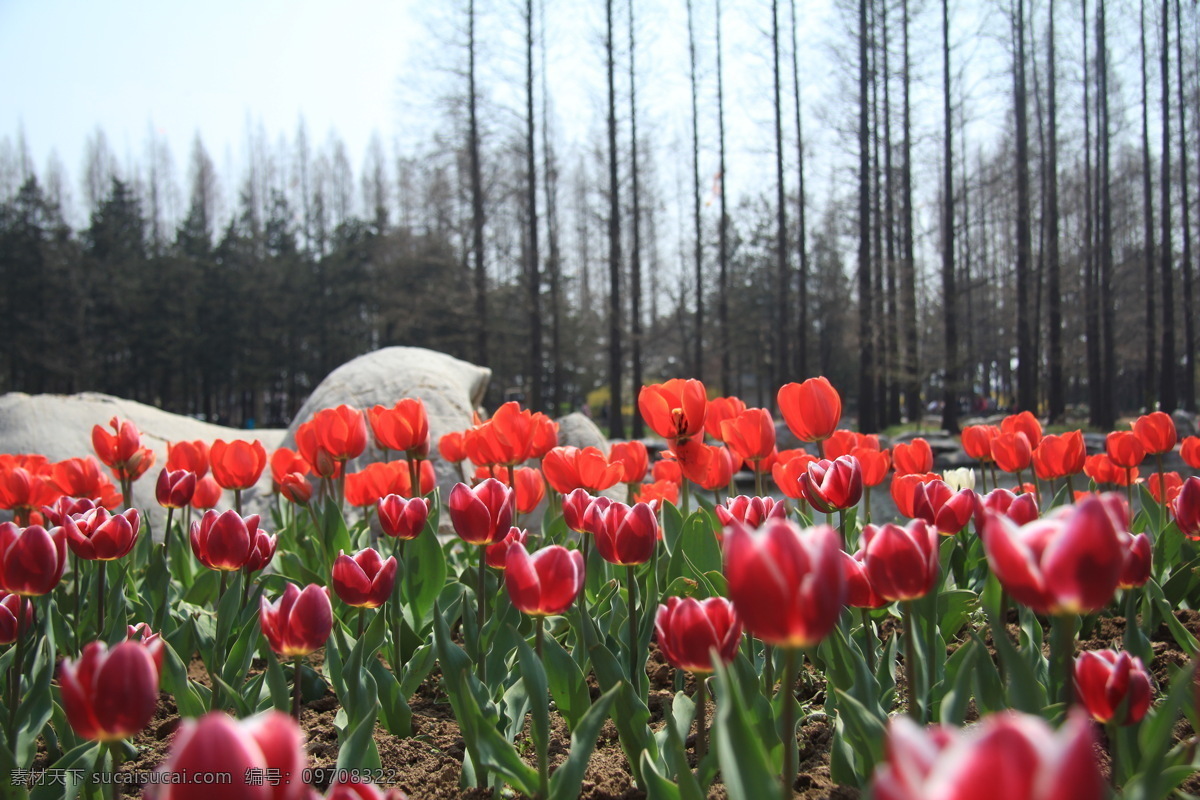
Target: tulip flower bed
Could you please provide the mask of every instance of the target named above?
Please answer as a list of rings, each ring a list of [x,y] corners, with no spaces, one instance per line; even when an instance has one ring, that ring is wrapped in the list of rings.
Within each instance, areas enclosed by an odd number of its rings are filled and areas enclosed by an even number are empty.
[[[117,420],[93,430],[94,449],[118,485],[90,458],[51,463],[38,455],[0,455],[0,504],[14,519],[0,524],[0,700],[0,780],[6,797],[223,797],[280,800],[521,796],[544,799],[838,797],[917,798],[1159,798],[1200,792],[1196,741],[1200,589],[1200,479],[1164,470],[1178,443],[1171,417],[1155,412],[1108,436],[1106,452],[1087,456],[1081,432],[1047,435],[1028,412],[963,431],[963,447],[981,469],[935,474],[932,450],[922,438],[884,450],[876,437],[838,429],[842,401],[820,377],[779,389],[778,406],[790,431],[810,448],[777,449],[773,416],[733,398],[709,398],[699,381],[674,380],[641,389],[638,411],[669,448],[654,464],[640,442],[616,442],[609,452],[559,445],[553,421],[506,403],[488,420],[432,442],[421,402],[404,398],[393,407],[325,409],[298,428],[295,452],[242,442],[174,442],[155,486],[166,527],[153,537],[148,514],[123,503],[155,461],[133,424]],[[899,520],[872,519],[870,499],[889,479]],[[269,464],[274,492],[259,516],[242,507]],[[441,498],[431,458],[441,456],[465,478]],[[739,495],[733,478],[743,465],[755,474],[755,495]],[[1200,471],[1200,440],[1188,438],[1179,456]],[[383,458],[353,471],[372,440]]]

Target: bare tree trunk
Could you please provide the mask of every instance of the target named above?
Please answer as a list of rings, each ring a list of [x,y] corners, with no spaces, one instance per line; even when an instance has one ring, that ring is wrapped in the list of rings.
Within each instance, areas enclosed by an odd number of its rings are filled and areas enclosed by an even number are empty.
[[[547,51],[545,31],[545,0],[539,6],[542,34],[542,95],[543,183],[547,206],[546,215],[549,253],[547,267],[547,275],[550,293],[550,334],[552,375],[551,380],[551,401],[552,416],[562,414],[565,397],[562,346],[562,328],[563,300],[561,274],[562,266],[560,253],[557,208],[557,166],[550,140],[549,129],[549,95],[547,81]]]
[[[1048,194],[1047,198],[1048,232],[1047,286],[1049,327],[1048,344],[1049,380],[1047,398],[1050,421],[1062,420],[1065,411],[1063,366],[1061,273],[1059,245],[1059,215],[1057,166],[1058,148],[1055,37],[1054,0],[1049,0],[1048,49],[1048,137]]]
[[[871,213],[872,225],[872,281],[874,289],[871,317],[875,356],[874,377],[875,404],[879,426],[885,425],[887,409],[886,376],[889,366],[887,359],[887,347],[884,337],[884,317],[885,313],[882,188],[881,128],[879,98],[880,69],[879,64],[878,10],[876,1],[869,6],[871,110],[872,179]]]
[[[692,108],[693,192],[694,249],[695,311],[695,322],[693,358],[693,377],[703,381],[703,305],[702,233],[699,162],[698,111],[695,36],[693,22],[693,9],[692,0],[687,1]]]
[[[942,0],[943,42],[943,90],[944,136],[943,149],[944,171],[942,238],[942,289],[943,299],[944,377],[942,427],[953,434],[958,432],[958,361],[954,248],[954,204],[951,90],[951,74],[948,0]]]
[[[1157,391],[1156,371],[1155,367],[1158,350],[1158,339],[1156,335],[1155,296],[1155,256],[1154,211],[1152,195],[1148,113],[1149,100],[1145,32],[1145,0],[1140,3],[1140,39],[1142,106],[1142,188],[1144,213],[1146,326],[1145,339],[1146,345],[1145,362],[1144,404],[1148,410],[1155,408]]]
[[[539,225],[537,205],[537,188],[534,101],[533,38],[534,29],[533,0],[526,0],[526,121],[527,125],[526,150],[528,222],[527,285],[529,308],[529,343],[528,366],[530,385],[530,395],[527,399],[528,407],[535,410],[544,410],[542,377],[543,363],[540,254],[538,237]]]
[[[1016,180],[1017,202],[1016,236],[1017,344],[1017,404],[1019,409],[1036,411],[1036,366],[1034,359],[1028,292],[1030,277],[1031,247],[1027,117],[1026,105],[1024,8],[1022,0],[1017,0],[1013,32],[1015,37],[1013,74],[1016,138]]]
[[[610,281],[609,304],[609,437],[617,439],[625,438],[622,411],[622,356],[620,284],[621,260],[620,233],[620,211],[618,173],[618,159],[615,105],[616,101],[614,54],[613,0],[606,0],[606,57],[608,88],[608,124],[609,216],[608,224],[609,240],[609,277]]]
[[[906,414],[910,422],[921,420],[922,408],[920,392],[921,383],[919,371],[914,239],[910,86],[911,82],[909,36],[909,19],[908,0],[903,0],[902,10],[903,67],[903,150],[902,187],[904,208],[903,217],[903,255],[900,280],[904,350],[904,389]]]
[[[1162,86],[1161,99],[1162,141],[1160,199],[1162,224],[1159,254],[1163,297],[1162,321],[1163,327],[1159,401],[1163,411],[1173,411],[1177,405],[1176,374],[1174,310],[1172,220],[1170,191],[1171,177],[1170,171],[1169,40],[1169,5],[1167,0],[1162,1],[1162,35],[1160,57],[1160,65]]]
[[[480,366],[488,363],[487,347],[487,277],[484,259],[484,205],[480,159],[480,146],[477,115],[475,25],[475,0],[468,0],[468,59],[469,150],[471,179],[474,273],[475,315],[476,336],[475,359]]]
[[[859,427],[862,432],[872,432],[878,428],[874,405],[873,356],[872,327],[870,323],[870,311],[872,304],[872,289],[870,253],[870,159],[868,121],[869,117],[868,75],[869,69],[868,55],[867,0],[859,0],[859,122],[858,133],[859,155],[859,203],[857,268],[859,301]]]
[[[728,269],[728,222],[725,186],[726,176],[724,99],[723,86],[722,23],[721,0],[716,0],[716,20],[715,24],[716,42],[719,151],[719,208],[720,216],[718,229],[719,251],[718,319],[720,342],[721,391],[726,395],[733,394],[728,301],[729,282]]]
[[[1188,163],[1182,40],[1181,3],[1176,0],[1175,5],[1176,26],[1177,92],[1179,108],[1180,177],[1182,234],[1182,275],[1184,287],[1184,297],[1183,304],[1185,373],[1183,377],[1181,403],[1188,412],[1196,409],[1195,388],[1195,342],[1194,319],[1191,312],[1193,292]]]
[[[1092,109],[1090,98],[1090,85],[1088,73],[1087,0],[1082,0],[1081,7],[1082,32],[1085,139],[1085,203],[1087,207],[1085,219],[1085,330],[1090,415],[1090,420],[1095,427],[1103,427],[1103,416],[1104,376],[1101,356],[1100,323],[1097,270],[1098,251],[1095,235],[1096,220],[1099,216],[1100,193],[1098,185],[1094,197],[1092,192],[1091,131],[1090,125]],[[1098,102],[1096,110],[1098,124],[1100,115]]]
[[[772,0],[773,87],[776,149],[775,155],[776,171],[777,229],[776,234],[777,306],[777,323],[774,386],[780,386],[786,382],[789,359],[789,286],[790,282],[787,241],[786,198],[786,188],[784,178],[784,165],[782,123],[780,54],[780,43],[778,17],[778,0]]]
[[[883,52],[883,68],[884,173],[886,182],[884,201],[884,229],[886,241],[886,311],[884,329],[887,369],[885,408],[882,416],[888,426],[901,423],[900,353],[898,332],[896,242],[895,229],[895,204],[890,91],[889,34],[887,18],[888,1],[881,3],[881,17]]]
[[[643,381],[642,370],[641,255],[640,222],[641,212],[639,182],[636,86],[635,51],[635,25],[633,0],[629,0],[628,9],[629,76],[630,86],[631,146],[632,236],[632,244],[630,274],[630,293],[631,297],[630,322],[632,385],[635,392],[639,391]],[[631,433],[634,438],[641,438],[644,434],[644,422],[640,414],[634,413],[631,422]]]
[[[797,331],[793,362],[796,376],[801,379],[808,376],[808,353],[807,338],[809,330],[808,317],[808,281],[809,267],[807,250],[806,221],[805,156],[801,110],[802,106],[798,64],[798,50],[796,0],[790,0],[792,43],[792,58],[798,165],[798,233],[799,267],[797,304],[798,308]]]

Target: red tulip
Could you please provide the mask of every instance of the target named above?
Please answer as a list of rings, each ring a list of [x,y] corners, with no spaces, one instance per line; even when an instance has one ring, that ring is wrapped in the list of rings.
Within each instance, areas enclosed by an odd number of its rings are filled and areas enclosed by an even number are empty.
[[[890,523],[880,526],[868,524],[863,528],[863,562],[872,588],[883,598],[890,601],[906,601],[923,597],[933,589],[939,574],[939,542],[937,530],[922,520],[913,520],[904,527]]]
[[[1170,505],[1171,512],[1177,525],[1184,536],[1194,541],[1200,541],[1200,478],[1191,475],[1184,483],[1174,500]]]
[[[393,555],[385,561],[375,549],[368,547],[349,557],[342,550],[332,566],[332,586],[338,597],[349,606],[363,608],[378,608],[391,596],[396,578],[398,563]]]
[[[308,764],[303,731],[290,715],[272,710],[238,721],[219,711],[211,712],[200,718],[184,720],[173,742],[167,759],[159,769],[157,778],[152,780],[153,800],[212,800],[215,793],[223,800],[308,800],[310,788],[302,778]],[[232,782],[221,784],[218,792],[214,792],[212,776],[228,774]]]
[[[658,523],[653,509],[644,502],[636,503],[631,507],[619,502],[612,502],[597,515],[597,523],[594,532],[597,550],[607,562],[618,565],[633,565],[646,563],[652,556],[659,537]]]
[[[859,461],[862,472],[864,487],[873,487],[881,485],[886,478],[891,465],[890,450],[881,450],[864,447],[855,447],[850,454]]]
[[[1098,484],[1114,484],[1120,486],[1128,486],[1130,482],[1137,479],[1139,472],[1136,468],[1128,471],[1120,467],[1105,453],[1098,453],[1088,456],[1085,460],[1084,472],[1091,480]]]
[[[406,462],[395,461],[391,462],[372,462],[359,471],[345,474],[345,500],[351,506],[361,508],[377,504],[381,498],[390,494],[409,494],[399,491],[401,479],[410,487],[411,481],[408,477],[408,467]]]
[[[509,531],[505,538],[495,543],[485,547],[484,553],[487,566],[500,570],[507,569],[507,556],[509,548],[513,543],[525,544],[529,535],[526,530],[513,526]]]
[[[428,417],[424,404],[420,399],[402,398],[390,409],[378,404],[368,411],[370,424],[380,448],[405,453],[408,458],[426,459],[430,451],[431,439]]]
[[[1043,436],[1043,431],[1040,421],[1029,411],[1023,411],[1017,414],[1007,416],[1001,421],[1000,430],[1001,434],[1008,433],[1024,433],[1031,449],[1038,448]]]
[[[1193,469],[1200,470],[1200,437],[1196,436],[1190,436],[1183,439],[1180,451],[1180,455],[1186,464]]]
[[[545,496],[546,491],[545,484],[541,470],[531,467],[518,467],[513,471],[512,480],[515,497],[516,510],[522,514],[530,514],[538,507]]]
[[[0,463],[0,508],[14,510],[18,520],[22,519],[22,514],[28,514],[44,506],[54,503],[62,494],[48,475],[42,475],[23,466],[11,466]]]
[[[776,461],[772,468],[772,476],[776,485],[785,496],[794,499],[806,499],[800,477],[807,472],[809,464],[816,462],[817,458],[809,454],[802,449],[786,450],[779,453]]]
[[[652,469],[652,478],[654,482],[663,481],[668,481],[675,484],[680,484],[683,479],[682,467],[676,459],[664,457],[655,462]]]
[[[861,468],[857,459],[852,456],[843,456],[833,461],[821,460],[809,464],[806,472],[799,477],[805,495],[815,510],[827,513],[843,511],[856,505],[862,497],[863,487]]]
[[[964,426],[961,436],[963,449],[969,457],[985,464],[992,461],[991,443],[999,434],[1000,430],[997,426],[987,425]]]
[[[545,414],[541,412],[536,412],[532,414],[533,424],[533,432],[532,443],[529,458],[538,459],[543,458],[545,454],[558,445],[558,424]]]
[[[928,473],[932,471],[934,462],[932,450],[927,440],[918,436],[909,443],[897,443],[892,448],[892,459],[897,475],[916,474]]]
[[[1172,451],[1177,441],[1177,432],[1172,416],[1159,410],[1139,417],[1132,425],[1133,432],[1147,454],[1158,455]]]
[[[271,455],[269,464],[271,471],[274,491],[278,491],[285,477],[291,474],[298,474],[303,477],[311,473],[311,467],[306,459],[297,452],[285,447],[278,447]]]
[[[298,426],[295,438],[298,452],[309,466],[314,474],[323,478],[338,477],[341,473],[344,462],[336,460],[321,440],[316,417]],[[364,434],[364,450],[365,448],[365,432]]]
[[[622,467],[622,476],[619,481],[626,484],[642,482],[649,468],[649,461],[647,448],[642,442],[634,440],[626,442],[616,442],[611,446],[609,454],[609,463],[618,464]],[[545,469],[545,464],[543,460],[543,469]]]
[[[23,597],[42,596],[49,593],[58,585],[65,567],[66,546],[64,529],[59,526],[48,531],[39,524],[22,529],[11,522],[0,523],[0,588]]]
[[[728,664],[736,658],[742,634],[742,625],[731,603],[723,597],[712,597],[702,600],[673,596],[658,607],[655,622],[655,628],[658,645],[667,661],[673,666],[701,676],[713,673],[714,667],[711,651],[715,650],[722,663]]]
[[[209,510],[198,520],[192,522],[190,530],[190,542],[194,555],[207,568],[220,571],[239,571],[250,560],[256,541],[260,519],[258,515],[251,515],[244,518],[232,510],[220,514],[214,510]]]
[[[987,512],[994,512],[1005,516],[1017,526],[1025,525],[1038,519],[1040,512],[1037,505],[1036,495],[1029,493],[1016,494],[1004,488],[998,488],[984,496],[978,497],[975,510],[975,524],[977,530],[983,530]]]
[[[577,489],[563,496],[561,507],[564,521],[569,529],[578,532],[584,532],[583,522],[585,514],[589,506],[595,498],[584,489]]]
[[[156,498],[160,506],[165,508],[178,509],[186,507],[191,501],[196,489],[196,474],[182,470],[170,471],[164,468],[160,473],[156,486]]]
[[[386,535],[403,540],[416,539],[422,532],[427,522],[430,508],[429,500],[422,498],[407,499],[398,495],[392,494],[380,499],[377,505],[378,515],[381,528]]]
[[[876,767],[871,789],[875,800],[983,800],[987,798],[1019,798],[1023,800],[1098,800],[1107,796],[1107,789],[1095,755],[1096,742],[1086,715],[1078,711],[1070,713],[1065,724],[1056,732],[1041,717],[1012,711],[993,714],[968,729],[957,729],[936,725],[923,728],[904,715],[890,718],[884,762]]]
[[[76,517],[67,516],[63,521],[63,527],[69,548],[77,557],[88,560],[110,561],[122,558],[130,552],[135,545],[140,529],[140,515],[138,509],[130,509],[119,515],[110,515],[105,508],[97,508]]]
[[[262,630],[274,652],[287,657],[307,656],[324,645],[332,630],[332,609],[327,589],[311,583],[302,590],[295,584],[289,582],[283,594],[272,604],[263,596],[260,601],[260,623]]]
[[[1136,724],[1147,714],[1151,701],[1151,678],[1141,659],[1127,652],[1107,649],[1096,651],[1085,651],[1075,659],[1074,682],[1076,696],[1096,721],[1124,726]]]
[[[28,631],[33,625],[33,604],[26,602],[18,595],[0,591],[0,645],[11,644]],[[18,618],[22,619],[18,627]]]
[[[939,534],[950,536],[960,533],[973,518],[978,497],[972,489],[964,489],[950,494],[947,486],[947,496],[936,498],[935,502],[929,502],[937,492],[931,488],[942,482],[936,481],[916,487],[914,495],[914,508],[916,515],[933,526]]]
[[[391,788],[385,792],[373,784],[356,780],[351,772],[347,777],[348,781],[344,782],[340,776],[330,786],[323,800],[408,800],[407,795],[398,788]]]
[[[658,435],[670,442],[703,435],[707,405],[707,397],[704,384],[694,379],[672,379],[660,384],[642,386],[638,396],[639,411],[648,426]]]
[[[529,555],[523,543],[515,542],[510,545],[506,555],[505,584],[513,604],[519,611],[532,616],[549,616],[564,614],[576,599],[584,584],[584,563],[582,553],[577,550],[570,550],[558,545],[549,546]]]
[[[728,487],[734,474],[740,467],[741,459],[736,459],[727,447],[706,445],[696,440],[680,441],[674,445],[674,451],[679,457],[685,474],[691,481],[707,491],[715,491]]]
[[[246,572],[251,573],[260,571],[270,564],[277,550],[277,536],[273,534],[268,535],[265,531],[260,529],[255,531],[252,539],[251,552],[243,568]]]
[[[590,500],[587,505],[583,507],[582,516],[579,521],[579,531],[595,535],[596,531],[604,526],[604,513],[614,501],[607,496],[601,495]]]
[[[1138,467],[1145,458],[1146,451],[1140,439],[1131,431],[1116,431],[1108,434],[1106,438],[1106,452],[1108,456],[1115,465],[1123,469],[1130,469]]]
[[[722,440],[731,451],[744,460],[751,463],[751,467],[771,456],[775,449],[776,435],[774,422],[769,411],[761,408],[749,408],[734,417],[721,422]]]
[[[166,467],[169,471],[185,470],[194,473],[198,479],[202,478],[209,472],[209,453],[210,449],[207,443],[199,440],[195,441],[168,442],[168,455]]]
[[[714,440],[725,443],[721,427],[724,422],[737,416],[747,409],[745,402],[736,396],[714,398],[708,401],[704,425],[706,434]]]
[[[992,443],[992,455],[997,468],[1008,473],[1015,473],[1028,469],[1032,462],[1032,448],[1028,439],[1024,432],[1018,431],[1001,432]]]
[[[444,434],[438,439],[438,451],[443,460],[452,463],[459,463],[467,458],[464,443],[464,432],[455,431]]]
[[[941,476],[935,473],[915,473],[911,474],[898,474],[891,480],[890,493],[901,517],[912,518],[916,517],[915,502],[915,494],[917,485],[941,479]]]
[[[665,502],[677,505],[679,501],[679,484],[671,481],[662,480],[649,483],[642,483],[634,493],[635,502],[644,502],[656,508]]]
[[[345,404],[336,407],[323,409],[315,413],[312,420],[320,447],[336,462],[344,462],[358,457],[365,450],[367,442],[367,426],[364,413]]]
[[[547,481],[554,490],[565,495],[577,489],[583,488],[591,492],[600,492],[618,483],[624,474],[624,466],[619,463],[611,463],[600,450],[594,447],[579,448],[572,446],[560,446],[550,450],[542,460],[542,470]]]
[[[1145,533],[1140,533],[1135,536],[1128,532],[1124,532],[1123,539],[1127,548],[1118,588],[1125,589],[1138,588],[1142,586],[1150,579],[1152,567],[1152,549],[1150,541]]]
[[[840,538],[833,527],[819,526],[803,531],[790,520],[771,519],[755,533],[737,523],[726,530],[724,544],[724,563],[729,597],[748,631],[768,643],[793,648],[805,648],[819,643],[835,626],[845,603],[847,589],[841,558]]]
[[[210,463],[213,477],[223,488],[233,490],[245,490],[255,485],[264,470],[267,460],[265,448],[260,441],[248,442],[237,440],[227,443],[219,438],[213,444],[210,450]]]
[[[1118,586],[1126,556],[1126,549],[1120,536],[1127,528],[1119,498],[1109,496],[1084,499],[1079,505],[1063,507],[1040,520],[1018,527],[1004,516],[989,514],[981,533],[985,551],[992,571],[1013,598],[1037,612],[1047,614],[1092,613],[1107,605]]]
[[[214,508],[220,501],[223,495],[223,490],[210,474],[198,479],[191,502],[192,507],[202,511]]]
[[[722,504],[713,508],[722,528],[737,522],[754,529],[761,527],[768,518],[786,518],[786,508],[783,502],[779,502],[769,497],[754,497],[742,495],[729,498]]]
[[[1032,454],[1032,460],[1037,476],[1042,480],[1054,480],[1077,474],[1084,470],[1086,458],[1086,448],[1081,431],[1077,430],[1060,435],[1045,435]]]
[[[847,606],[854,608],[876,609],[888,605],[890,601],[878,594],[872,584],[864,562],[865,555],[864,551],[860,550],[853,555],[843,551],[840,556],[844,570],[847,588]]]
[[[150,654],[155,665],[157,674],[161,676],[164,653],[164,641],[159,633],[152,630],[148,623],[143,622],[136,625],[127,625],[127,640],[141,644]]]
[[[1183,480],[1178,472],[1171,471],[1164,473],[1151,473],[1147,480],[1148,489],[1156,502],[1160,504],[1167,504],[1173,500],[1182,488]]]
[[[780,388],[777,394],[777,405],[789,429],[801,442],[818,442],[829,438],[836,429],[842,413],[841,396],[824,376],[809,379],[800,384],[789,383]]]
[[[122,420],[115,416],[108,422],[114,433],[110,433],[98,424],[93,426],[92,439],[94,450],[103,463],[113,469],[128,469],[132,463],[138,461],[143,450],[141,443],[141,433],[132,421]]]
[[[859,434],[847,429],[839,429],[834,431],[824,443],[824,457],[831,460],[844,455],[851,455],[854,449],[860,446]]]
[[[91,642],[84,647],[78,660],[63,660],[58,675],[64,713],[78,736],[97,741],[108,742],[131,737],[144,729],[155,714],[158,699],[159,675],[151,652],[138,641],[123,641],[110,649],[102,642]]]
[[[98,462],[90,456],[85,458],[71,458],[52,464],[49,481],[64,495],[74,498],[88,498],[110,510],[117,508],[124,498],[115,488],[108,477],[101,472]]]
[[[49,506],[43,506],[42,514],[49,525],[57,527],[63,525],[63,520],[70,516],[82,515],[99,507],[93,500],[86,498],[77,499],[68,497],[61,497]]]
[[[283,498],[296,505],[306,505],[311,499],[313,488],[303,473],[294,472],[283,475],[278,484],[278,492]]]
[[[514,400],[501,405],[495,412],[489,422],[489,429],[493,437],[494,444],[498,449],[494,461],[489,460],[484,463],[500,463],[508,465],[520,464],[533,456],[534,442],[540,423],[528,409],[522,410]]]
[[[461,483],[454,485],[449,497],[448,507],[452,523],[457,534],[468,544],[485,545],[494,543],[507,535],[512,520],[513,490],[497,480],[489,478],[473,488]]]

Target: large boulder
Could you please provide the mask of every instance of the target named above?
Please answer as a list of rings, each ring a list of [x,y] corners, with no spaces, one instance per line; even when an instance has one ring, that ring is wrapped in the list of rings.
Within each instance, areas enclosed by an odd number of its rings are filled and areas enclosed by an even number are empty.
[[[76,457],[95,456],[91,437],[94,424],[106,426],[114,416],[134,423],[142,433],[142,443],[156,454],[155,465],[134,484],[133,504],[154,514],[155,531],[161,531],[160,509],[155,499],[154,486],[160,467],[166,463],[168,442],[202,440],[210,443],[215,440],[260,440],[269,452],[282,441],[285,431],[276,429],[240,430],[212,424],[133,401],[99,393],[84,393],[72,395],[30,395],[14,391],[0,397],[0,453],[39,453],[52,461]]]
[[[471,425],[473,411],[481,404],[491,376],[490,369],[474,365],[443,353],[415,347],[389,347],[357,357],[331,372],[316,388],[298,412],[283,440],[283,445],[294,449],[296,429],[320,410],[344,404],[363,411],[377,405],[390,407],[403,398],[408,397],[421,399],[427,410],[434,450],[439,437],[448,432],[465,429]],[[443,498],[460,478],[454,466],[434,457],[434,462]],[[352,465],[352,469],[381,459],[382,453],[372,446]]]

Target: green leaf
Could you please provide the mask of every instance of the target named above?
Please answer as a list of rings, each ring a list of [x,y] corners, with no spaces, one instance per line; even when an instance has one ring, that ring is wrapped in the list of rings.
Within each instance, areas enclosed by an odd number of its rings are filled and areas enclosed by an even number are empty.
[[[578,664],[554,637],[547,635],[544,640],[543,651],[547,668],[546,672],[549,683],[549,689],[559,712],[563,717],[570,731],[574,731],[579,721],[591,706],[591,701],[584,673]]]
[[[681,788],[660,772],[648,753],[642,752],[641,773],[644,779],[644,787],[648,800],[682,800]]]
[[[103,753],[105,747],[97,742],[87,741],[74,748],[53,764],[52,769],[58,775],[63,775],[67,785],[62,785],[49,780],[37,786],[31,794],[31,800],[73,800],[83,786],[90,785],[90,780],[95,771],[96,762]],[[72,781],[72,773],[79,771],[80,778],[79,782]]]
[[[1012,708],[1034,714],[1040,714],[1046,703],[1046,690],[1044,685],[1039,682],[1033,667],[1028,659],[1021,655],[1008,637],[1006,630],[989,613],[989,621],[991,625],[993,646],[1004,669],[1009,687],[1008,704]]]
[[[273,707],[277,710],[284,712],[290,712],[290,698],[288,684],[282,668],[276,656],[271,650],[264,637],[261,641],[259,649],[260,656],[266,664],[266,682],[268,686]]]
[[[373,736],[377,711],[377,695],[375,681],[368,672],[364,671],[359,674],[355,691],[362,694],[354,704],[357,708],[353,716],[348,712],[350,723],[347,734],[340,747],[336,766],[340,770],[376,770],[380,768],[380,759]]]
[[[379,707],[384,727],[393,735],[401,737],[412,737],[412,712],[401,685],[394,674],[377,659],[372,659],[369,663],[368,669],[376,683],[378,691]]]
[[[447,568],[446,560],[436,535],[436,530],[428,524],[417,538],[405,546],[405,565],[401,583],[408,621],[413,630],[420,632],[425,629],[425,621],[446,584]]]
[[[934,697],[933,704],[935,714],[943,724],[960,726],[964,723],[971,694],[971,685],[978,648],[976,640],[968,640],[948,659],[945,672],[945,680],[933,688],[932,693]]]
[[[473,742],[481,764],[505,777],[517,790],[531,796],[535,793],[538,783],[538,772],[522,760],[513,747],[499,732],[494,725],[494,721],[484,714],[469,684],[470,677],[466,671],[460,671],[456,681],[456,693],[459,697],[463,712],[459,719],[466,742]]]
[[[1176,642],[1189,657],[1193,657],[1200,648],[1200,644],[1192,634],[1179,622],[1165,598],[1162,589],[1155,580],[1151,579],[1144,586],[1145,594],[1153,603],[1156,610],[1166,623]]]
[[[717,663],[715,676],[718,687],[715,719],[712,732],[728,796],[733,800],[760,800],[778,795],[781,787],[775,781],[765,748],[747,714],[747,704],[736,681],[732,679],[727,667]]]

